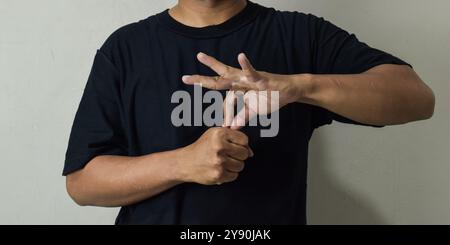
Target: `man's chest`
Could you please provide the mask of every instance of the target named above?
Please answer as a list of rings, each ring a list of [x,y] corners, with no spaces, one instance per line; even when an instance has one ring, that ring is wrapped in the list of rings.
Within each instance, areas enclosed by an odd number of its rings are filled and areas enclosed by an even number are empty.
[[[281,74],[292,74],[308,67],[305,56],[303,65],[299,63],[304,58],[296,58],[292,54],[293,50],[273,40],[260,41],[252,43],[235,41],[233,46],[229,41],[190,43],[181,44],[174,40],[167,39],[166,42],[153,42],[152,54],[139,62],[139,67],[134,68],[132,73],[127,73],[123,94],[124,116],[128,130],[130,145],[135,146],[134,153],[139,154],[168,150],[184,146],[193,142],[209,127],[218,125],[212,125],[205,121],[205,113],[209,112],[213,116],[224,116],[218,113],[210,111],[222,103],[226,92],[221,90],[220,98],[208,95],[211,91],[191,86],[185,85],[180,78],[184,75],[199,74],[213,76],[217,74],[197,61],[196,56],[198,52],[203,52],[215,57],[222,62],[231,66],[238,67],[237,56],[244,51],[256,69]],[[293,149],[300,138],[307,138],[309,111],[306,106],[290,105],[279,111],[276,125],[278,132],[276,136],[271,138],[261,138],[261,131],[263,127],[259,125],[251,127],[247,126],[242,130],[249,135],[252,146],[264,148],[275,147],[287,149]],[[183,123],[174,121],[174,110],[178,118],[182,118]],[[299,121],[301,113],[304,119]]]

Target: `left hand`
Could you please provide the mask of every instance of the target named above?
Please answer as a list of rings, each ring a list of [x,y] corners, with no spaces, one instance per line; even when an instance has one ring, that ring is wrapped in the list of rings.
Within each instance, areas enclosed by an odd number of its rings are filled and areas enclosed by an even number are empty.
[[[296,81],[291,75],[282,75],[269,73],[255,70],[245,55],[241,53],[238,57],[238,61],[241,69],[235,68],[224,64],[214,58],[203,53],[198,53],[197,58],[200,62],[209,67],[219,75],[214,77],[198,75],[183,76],[183,82],[190,85],[198,84],[206,88],[216,90],[223,90],[242,91],[244,94],[244,108],[234,116],[234,106],[236,102],[236,94],[232,92],[228,93],[224,105],[224,117],[225,115],[224,125],[233,129],[238,129],[244,126],[249,120],[258,115],[267,115],[290,103],[296,102],[301,94],[301,90],[295,85]],[[278,91],[278,98],[271,98],[271,91]],[[278,101],[273,100],[278,99]]]

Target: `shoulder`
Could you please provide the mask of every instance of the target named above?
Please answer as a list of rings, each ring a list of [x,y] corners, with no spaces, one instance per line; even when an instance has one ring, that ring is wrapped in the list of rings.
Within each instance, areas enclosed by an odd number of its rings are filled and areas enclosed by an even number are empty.
[[[279,21],[285,25],[307,26],[313,26],[325,21],[323,17],[320,17],[310,13],[305,13],[297,11],[288,11],[276,10],[275,12],[275,16]]]
[[[272,9],[271,17],[273,26],[286,40],[290,40],[298,45],[298,42],[302,42],[306,43],[313,38],[314,35],[323,18],[317,16],[313,14],[296,11],[292,11],[278,10]]]
[[[322,17],[313,14],[294,11],[284,11],[276,10],[274,14],[280,29],[284,32],[285,35],[297,37],[299,39],[303,39],[308,38],[312,40],[317,37],[329,33],[334,33],[344,31],[338,27],[331,22]]]
[[[149,17],[149,18],[125,25],[115,30],[104,42],[99,51],[103,54],[115,65],[120,69],[126,69],[126,65],[131,63],[133,59],[139,59],[149,47],[150,33],[152,33],[151,29],[155,22],[153,16]]]
[[[148,22],[148,19],[143,20],[125,25],[112,32],[101,47],[101,50],[108,52],[112,49],[116,49],[125,46],[139,42],[144,38],[145,39],[148,34],[146,23]]]
[[[306,13],[298,11],[292,11],[280,10],[272,9],[271,13],[272,17],[275,21],[281,30],[287,32],[295,32],[297,33],[303,31],[312,31],[312,29],[321,24],[324,20],[323,18],[310,13]]]

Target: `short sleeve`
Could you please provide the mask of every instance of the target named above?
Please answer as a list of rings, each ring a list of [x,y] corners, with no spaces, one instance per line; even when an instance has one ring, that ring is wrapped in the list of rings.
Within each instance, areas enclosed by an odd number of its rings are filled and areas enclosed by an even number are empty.
[[[319,74],[357,74],[362,73],[372,68],[383,64],[410,65],[402,60],[392,55],[380,50],[373,48],[362,42],[353,34],[351,34],[329,22],[321,18],[310,16],[309,26],[311,32],[312,41],[311,45],[313,50],[313,61],[314,73]],[[319,127],[326,124],[331,124],[333,120],[341,122],[367,126],[372,126],[356,122],[329,111],[322,108],[314,107],[313,115],[315,127]]]
[[[127,149],[123,125],[122,108],[121,104],[119,72],[103,52],[100,49],[95,56],[94,63],[73,123],[64,164],[63,175],[67,175],[83,168],[92,159],[100,155],[127,155]]]

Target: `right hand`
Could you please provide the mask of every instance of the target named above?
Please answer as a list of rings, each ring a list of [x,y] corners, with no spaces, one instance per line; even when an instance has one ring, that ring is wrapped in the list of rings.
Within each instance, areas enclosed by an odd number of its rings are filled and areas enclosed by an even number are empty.
[[[243,97],[244,107],[234,116],[235,105],[237,98],[235,93],[228,93],[225,100],[224,115],[224,125],[236,130],[242,128],[250,120],[258,115],[267,115],[279,110],[282,107],[288,104],[296,102],[300,99],[308,88],[307,77],[306,73],[302,75],[306,82],[298,83],[298,75],[287,75],[275,74],[256,70],[252,65],[246,55],[242,53],[238,55],[238,62],[241,68],[235,68],[222,63],[213,57],[200,52],[196,58],[203,64],[209,67],[219,75],[214,77],[198,75],[193,75],[183,76],[182,79],[185,84],[192,85],[197,84],[209,89],[218,90],[242,91],[244,95]],[[274,96],[276,91],[276,98]]]
[[[231,182],[237,179],[239,174],[244,168],[244,161],[253,156],[253,152],[248,145],[248,137],[242,132],[223,127],[221,128],[210,128],[194,143],[181,149],[181,164],[180,169],[182,173],[182,180],[185,182],[192,182],[205,185],[216,185]]]

